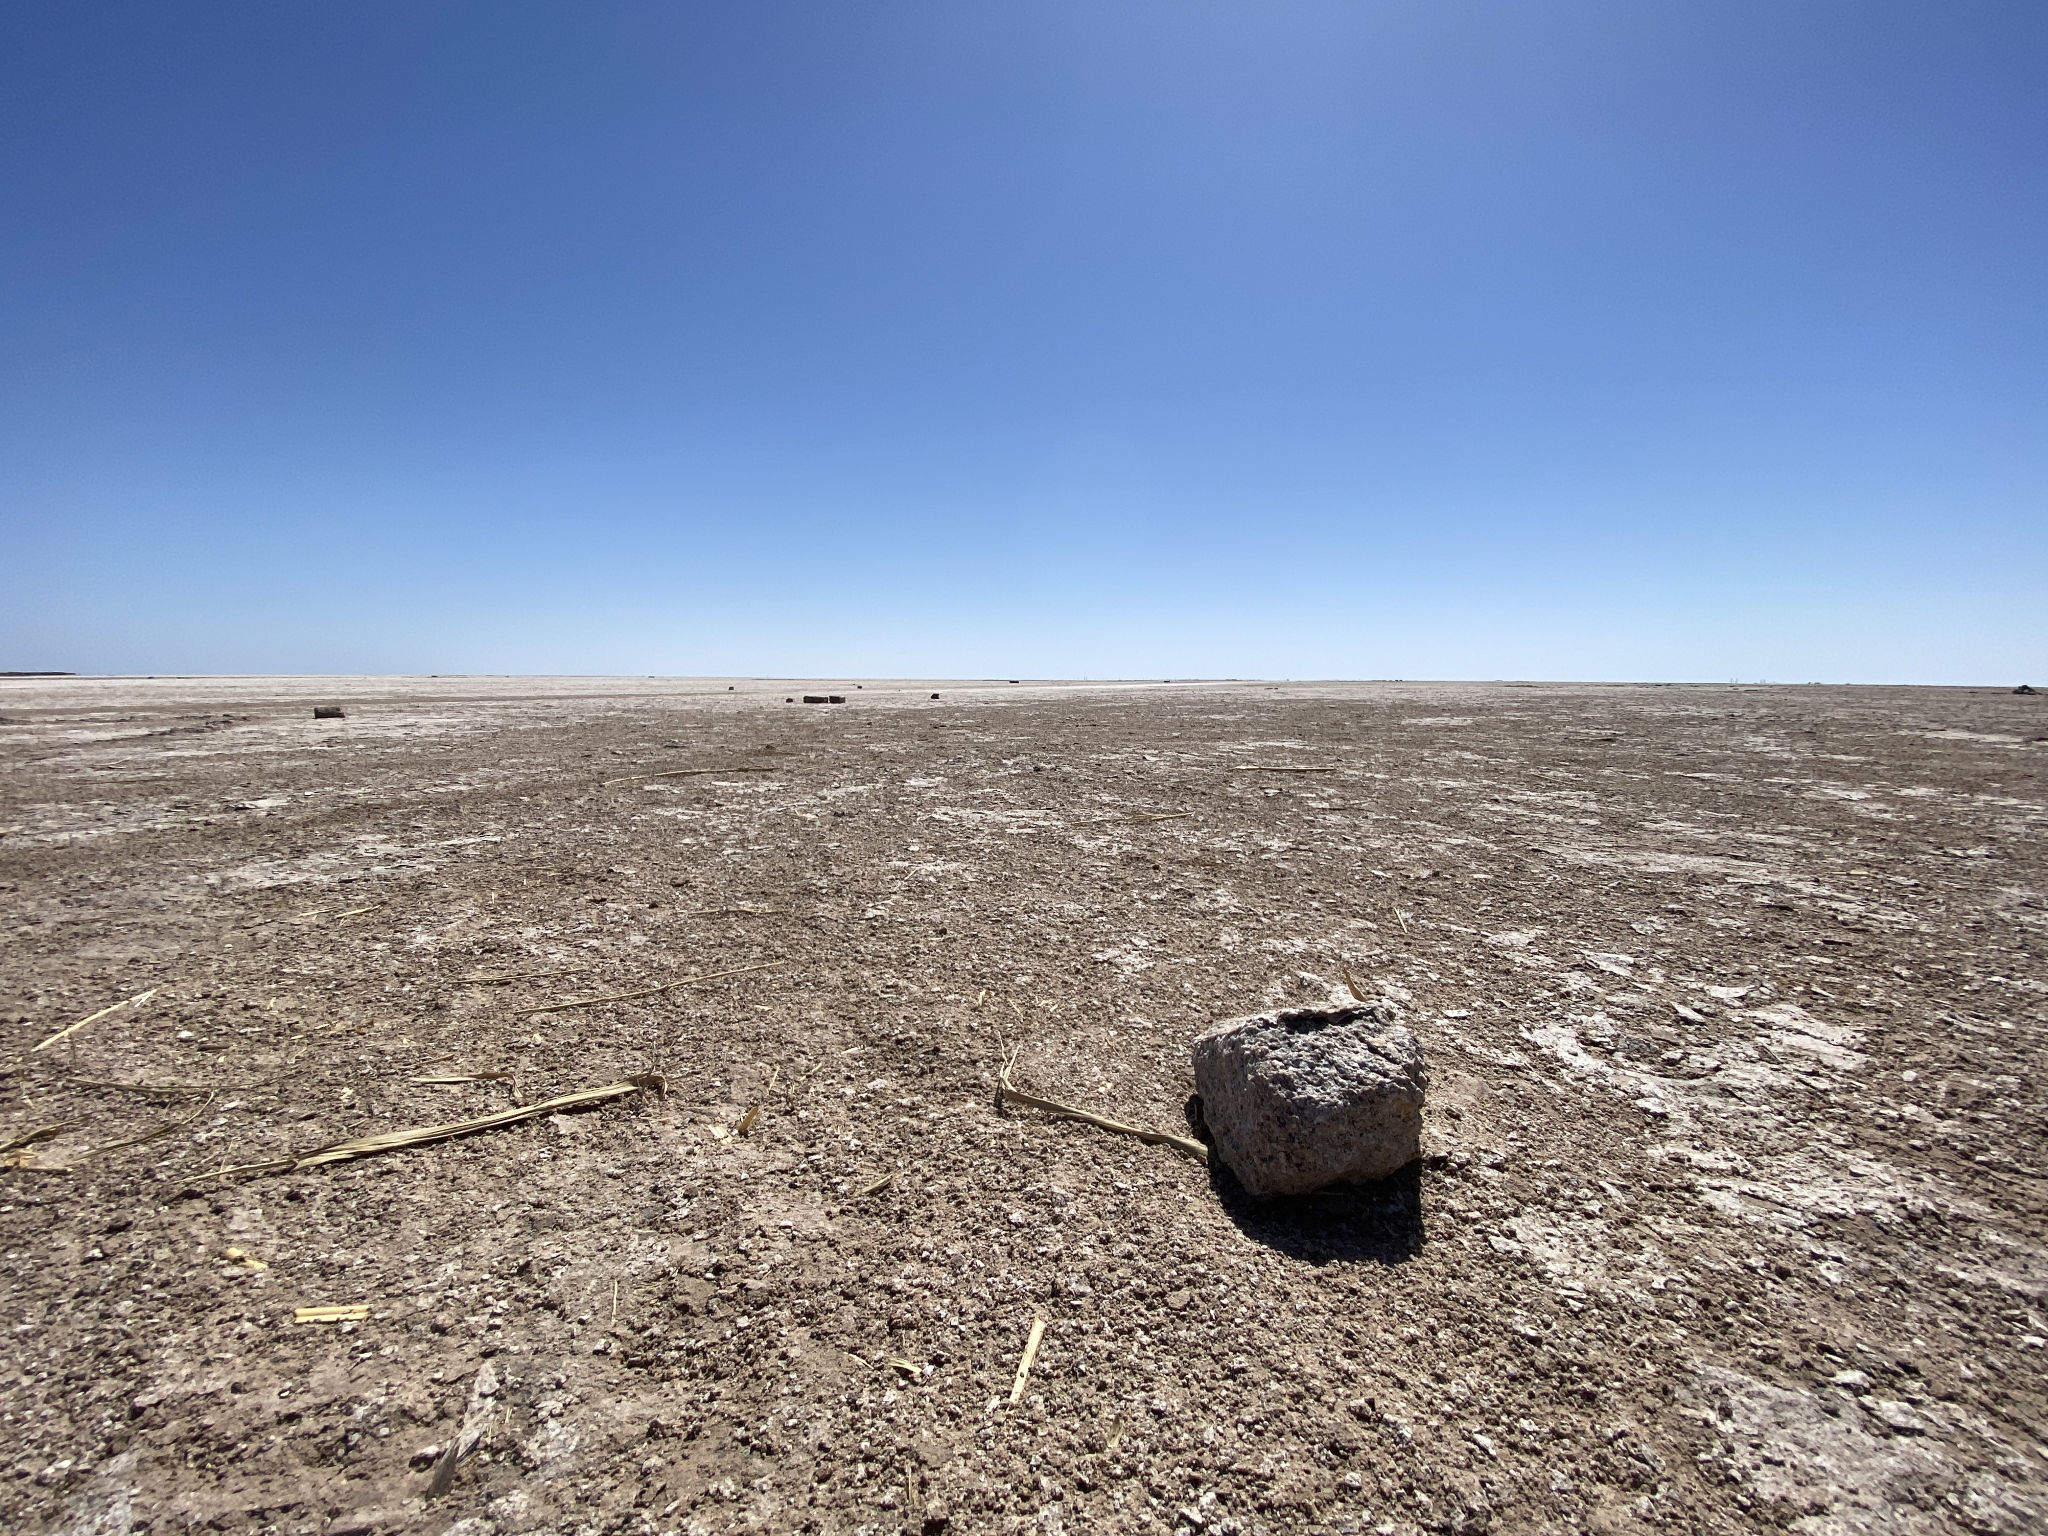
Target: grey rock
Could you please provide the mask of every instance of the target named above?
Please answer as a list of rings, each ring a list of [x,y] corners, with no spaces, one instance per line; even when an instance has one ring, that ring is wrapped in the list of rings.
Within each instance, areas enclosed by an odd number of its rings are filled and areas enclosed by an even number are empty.
[[[1194,1041],[1194,1071],[1205,1119],[1221,1158],[1251,1195],[1263,1199],[1387,1177],[1418,1158],[1426,1072],[1419,1047],[1388,1002],[1274,1011],[1216,1024]]]
[[[1929,1428],[1928,1422],[1907,1403],[1893,1399],[1885,1399],[1867,1393],[1858,1399],[1861,1406],[1895,1435],[1925,1434]]]

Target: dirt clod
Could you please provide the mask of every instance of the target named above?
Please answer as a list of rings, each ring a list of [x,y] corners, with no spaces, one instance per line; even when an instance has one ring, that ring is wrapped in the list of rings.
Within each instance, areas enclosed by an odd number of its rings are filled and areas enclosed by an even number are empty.
[[[1419,1157],[1427,1078],[1421,1052],[1411,1032],[1394,1022],[1391,1006],[1353,1003],[1329,1007],[1280,1010],[1221,1023],[1203,1032],[1193,1044],[1194,1083],[1219,1157],[1253,1198],[1308,1194],[1338,1183],[1364,1183],[1388,1177]]]

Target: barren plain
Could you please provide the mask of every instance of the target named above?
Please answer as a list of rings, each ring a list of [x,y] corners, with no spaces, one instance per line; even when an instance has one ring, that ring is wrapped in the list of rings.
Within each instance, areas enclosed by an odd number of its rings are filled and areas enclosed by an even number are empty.
[[[1697,686],[809,683],[644,679],[20,679],[0,681],[1,1230],[9,1351],[0,1364],[0,1527],[19,1532],[425,1533],[1746,1531],[2014,1533],[2048,1528],[2048,1188],[2041,1074],[2048,699],[1996,690]],[[1020,1088],[1136,1127],[1190,1133],[1189,1040],[1212,1020],[1352,987],[1399,1003],[1432,1072],[1423,1164],[1389,1183],[1260,1206],[1197,1158],[996,1099],[1006,1058]],[[612,1099],[350,1161],[302,1161],[340,1139],[487,1116],[638,1078]],[[1017,1402],[1011,1395],[1034,1318],[1044,1337]]]

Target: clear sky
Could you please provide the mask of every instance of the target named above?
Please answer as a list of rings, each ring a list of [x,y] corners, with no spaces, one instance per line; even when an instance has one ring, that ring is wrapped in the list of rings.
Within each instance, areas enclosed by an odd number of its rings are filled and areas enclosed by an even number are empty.
[[[0,667],[117,671],[432,671],[887,675],[1650,678],[2048,682],[2048,4],[1866,0],[985,0],[607,3],[11,0],[0,6]]]

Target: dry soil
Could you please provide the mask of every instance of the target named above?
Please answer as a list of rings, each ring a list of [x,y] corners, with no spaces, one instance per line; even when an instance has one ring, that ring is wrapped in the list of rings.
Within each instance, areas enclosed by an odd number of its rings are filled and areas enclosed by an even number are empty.
[[[803,1532],[2038,1531],[2048,1522],[2044,1453],[2043,885],[2048,698],[1988,690],[1486,685],[994,684],[521,679],[13,679],[0,684],[0,1022],[6,1041],[0,1192],[9,1352],[0,1377],[0,1526],[19,1532]],[[1265,1206],[1175,1150],[995,1102],[1005,1052],[1023,1089],[1149,1129],[1190,1130],[1189,1039],[1216,1018],[1345,992],[1347,979],[1402,1006],[1432,1071],[1424,1163],[1389,1183]],[[476,1117],[648,1073],[665,1080],[604,1104],[360,1160],[291,1169],[288,1160],[347,1137]],[[1046,1330],[1020,1402],[1011,1389],[1034,1317]],[[294,1322],[312,1306],[363,1306],[361,1322]]]

